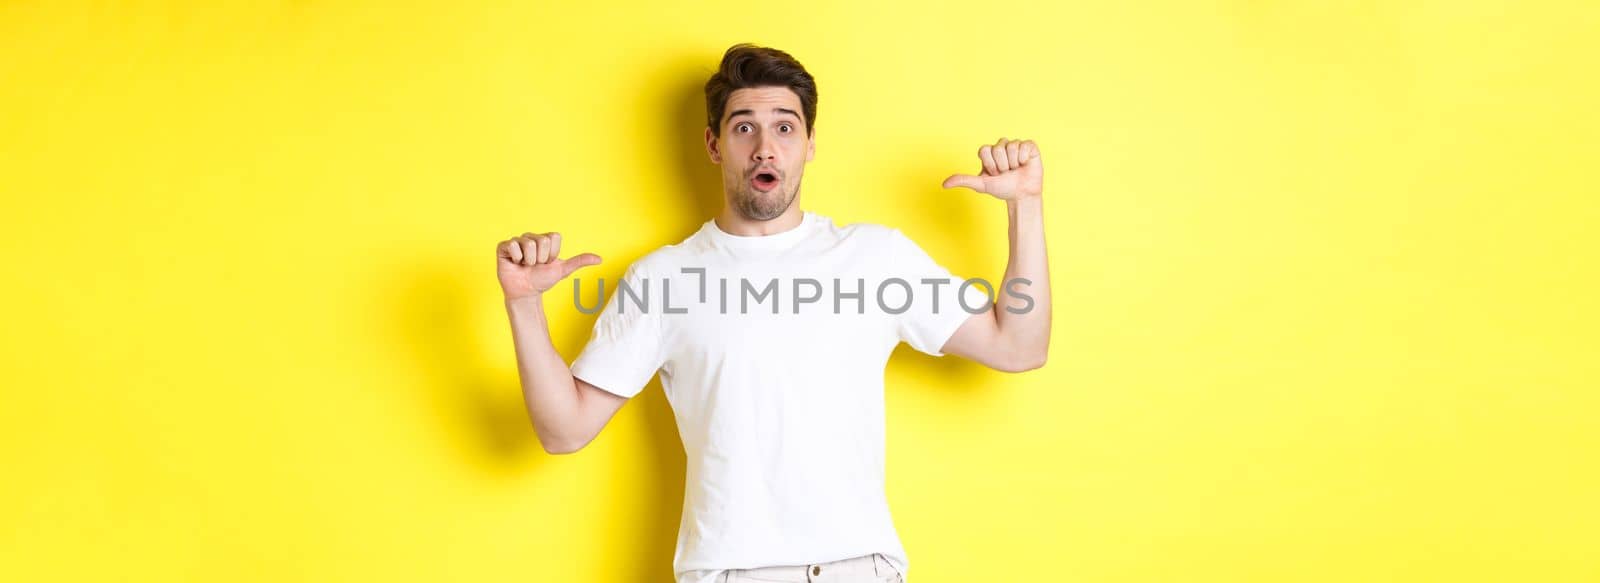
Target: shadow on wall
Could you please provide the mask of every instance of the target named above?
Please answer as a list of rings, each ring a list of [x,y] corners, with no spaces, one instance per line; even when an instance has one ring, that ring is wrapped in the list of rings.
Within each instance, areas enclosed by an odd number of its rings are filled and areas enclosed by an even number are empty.
[[[880,152],[883,156],[899,155],[900,159],[885,159],[882,163],[893,169],[885,173],[890,182],[883,187],[884,195],[895,201],[907,220],[916,215],[918,224],[933,225],[932,236],[955,239],[958,256],[941,255],[933,250],[932,241],[907,230],[906,235],[914,239],[956,278],[981,277],[992,282],[1003,281],[1008,252],[1005,248],[1008,214],[1006,204],[988,195],[964,189],[943,189],[942,182],[949,174],[982,172],[975,154],[958,167],[948,167],[939,161],[950,158],[950,151],[909,149]],[[932,357],[902,343],[893,351],[891,362],[929,375],[921,378],[939,378],[941,383],[911,387],[886,386],[886,392],[938,390],[979,395],[988,370],[976,362],[954,356]],[[1001,225],[998,240],[988,234],[993,223]],[[977,271],[964,270],[959,266],[976,266]],[[996,296],[1003,297],[1003,291],[995,289]]]
[[[528,420],[514,378],[510,386],[491,364],[507,353],[512,347],[484,347],[470,328],[479,305],[499,298],[477,297],[474,291],[484,289],[470,280],[475,277],[495,277],[487,251],[477,269],[445,261],[411,263],[389,271],[405,276],[388,287],[397,303],[390,307],[398,338],[409,350],[403,356],[428,389],[422,401],[443,425],[436,434],[456,441],[455,448],[474,469],[508,476],[526,471],[525,462],[542,450]]]
[[[699,55],[683,58],[665,69],[671,72],[667,81],[653,86],[669,88],[659,103],[649,106],[665,115],[646,117],[663,121],[655,130],[659,139],[645,142],[659,145],[656,149],[640,153],[651,156],[673,156],[676,183],[670,186],[683,195],[684,209],[682,230],[684,238],[691,234],[705,222],[721,212],[724,202],[720,168],[709,159],[704,138],[707,114],[704,91],[705,83],[716,70],[718,55],[708,58]]]
[[[465,469],[504,479],[544,472],[551,455],[544,453],[528,418],[516,373],[504,374],[507,365],[514,368],[514,349],[507,329],[504,344],[485,346],[471,326],[485,303],[500,305],[497,285],[490,296],[476,279],[495,277],[488,252],[476,269],[459,260],[416,263],[393,270],[408,276],[391,287],[396,300],[389,313],[407,353],[403,355],[425,389],[418,402],[428,409],[437,426],[429,433],[451,441]],[[601,504],[601,508],[649,508],[646,514],[631,513],[600,517],[603,523],[625,525],[638,537],[628,555],[637,560],[605,566],[608,572],[622,571],[623,581],[658,581],[670,573],[682,503],[685,460],[675,420],[657,379],[626,404],[595,442],[618,439],[617,421],[631,415],[642,416],[646,429],[638,443],[614,443],[607,448],[633,461],[640,450],[648,467],[636,469],[651,486],[628,490],[629,494],[643,499],[625,504]],[[549,330],[555,347],[569,361],[576,357],[587,340],[595,317],[585,316]],[[593,446],[571,455],[596,455]]]

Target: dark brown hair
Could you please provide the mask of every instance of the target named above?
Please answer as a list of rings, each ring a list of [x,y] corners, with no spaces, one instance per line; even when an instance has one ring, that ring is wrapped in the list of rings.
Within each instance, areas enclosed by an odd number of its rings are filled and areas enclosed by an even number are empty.
[[[817,92],[814,80],[801,64],[786,52],[776,49],[741,43],[732,46],[725,52],[718,71],[705,84],[706,105],[708,126],[716,137],[720,137],[720,126],[728,98],[736,89],[772,86],[787,87],[799,97],[807,133],[811,135],[815,123]]]

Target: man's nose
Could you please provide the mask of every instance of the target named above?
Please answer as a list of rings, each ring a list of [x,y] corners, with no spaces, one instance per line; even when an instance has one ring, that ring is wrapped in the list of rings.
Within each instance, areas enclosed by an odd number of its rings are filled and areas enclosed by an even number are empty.
[[[770,141],[764,138],[757,138],[757,142],[753,152],[753,160],[758,163],[776,158]]]

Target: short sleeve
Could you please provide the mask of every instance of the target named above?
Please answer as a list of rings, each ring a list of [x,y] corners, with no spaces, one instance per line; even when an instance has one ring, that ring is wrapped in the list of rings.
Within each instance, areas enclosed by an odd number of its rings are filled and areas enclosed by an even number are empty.
[[[900,339],[919,351],[934,356],[943,356],[942,348],[962,324],[975,315],[971,309],[983,314],[991,308],[993,291],[985,280],[977,280],[966,286],[967,279],[955,276],[896,228],[891,235],[890,251],[895,273],[907,283],[912,291],[908,309],[897,315],[897,329]]]
[[[639,393],[662,366],[665,354],[659,310],[647,304],[643,309],[632,299],[646,289],[646,278],[635,264],[629,267],[596,320],[589,340],[571,367],[572,375],[612,394],[630,398]],[[621,289],[625,284],[635,294],[623,301]]]

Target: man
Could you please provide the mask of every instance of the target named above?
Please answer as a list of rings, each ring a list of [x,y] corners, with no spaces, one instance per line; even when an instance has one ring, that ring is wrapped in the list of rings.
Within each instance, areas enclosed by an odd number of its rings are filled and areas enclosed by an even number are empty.
[[[898,230],[871,224],[839,225],[798,205],[804,166],[813,157],[817,94],[813,77],[786,52],[743,44],[729,48],[707,86],[706,148],[712,162],[722,167],[724,210],[683,241],[662,247],[630,265],[596,322],[590,340],[570,368],[551,344],[540,295],[600,257],[586,253],[562,259],[559,233],[526,233],[497,245],[498,274],[512,328],[526,405],[539,439],[549,453],[572,453],[590,442],[623,404],[659,373],[687,455],[686,492],[674,563],[677,583],[741,581],[903,581],[909,564],[891,520],[884,490],[884,367],[893,348],[902,340],[928,355],[956,354],[1002,371],[1026,371],[1044,365],[1050,331],[1050,300],[1041,202],[1042,162],[1033,142],[1003,140],[980,148],[981,174],[949,176],[944,188],[965,187],[1004,200],[1010,217],[1010,256],[1002,286],[955,278]]]

